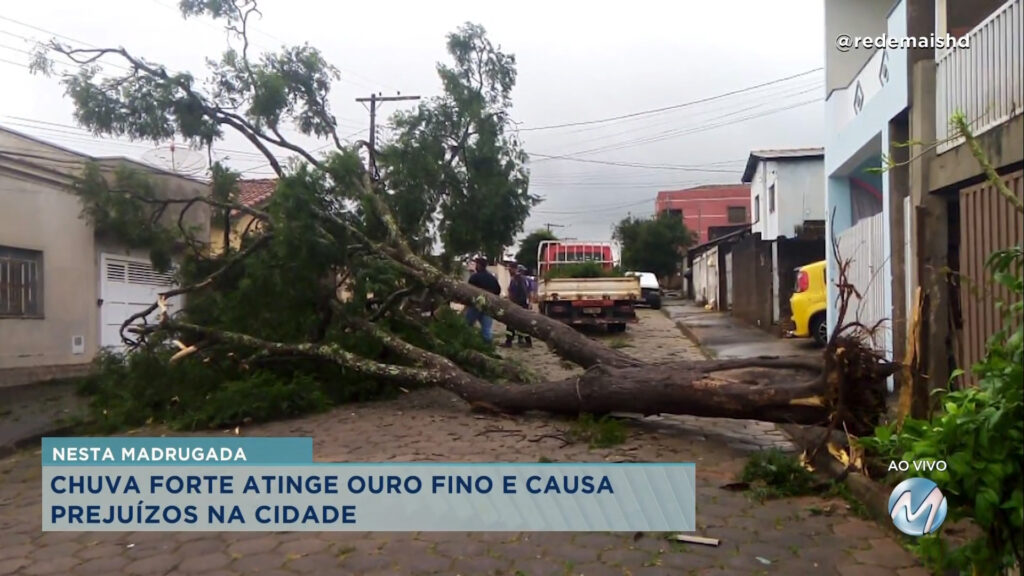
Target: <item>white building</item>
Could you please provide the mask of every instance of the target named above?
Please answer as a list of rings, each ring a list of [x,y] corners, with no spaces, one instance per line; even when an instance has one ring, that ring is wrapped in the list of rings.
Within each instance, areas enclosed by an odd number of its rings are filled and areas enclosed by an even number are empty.
[[[751,212],[751,232],[766,240],[774,240],[780,237],[790,238],[799,235],[806,222],[824,222],[826,213],[825,207],[824,148],[795,149],[754,151],[750,153],[741,182],[750,184]]]
[[[824,148],[797,148],[751,151],[741,182],[750,184],[751,234],[771,244],[771,311],[770,320],[765,327],[781,327],[788,324],[791,313],[789,306],[792,283],[790,275],[794,268],[820,259],[823,255],[825,214]]]

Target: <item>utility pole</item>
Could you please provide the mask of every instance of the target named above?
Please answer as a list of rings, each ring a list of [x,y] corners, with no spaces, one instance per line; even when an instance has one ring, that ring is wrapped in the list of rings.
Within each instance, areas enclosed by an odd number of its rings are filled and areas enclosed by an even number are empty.
[[[375,158],[376,148],[376,118],[377,104],[381,102],[408,101],[419,100],[421,96],[401,96],[400,94],[395,96],[382,96],[380,92],[376,94],[371,94],[369,97],[357,98],[355,102],[365,103],[369,103],[370,120],[369,135],[369,162],[371,175],[376,180],[379,176],[377,169]]]
[[[551,223],[545,223],[544,225],[549,233],[551,232],[553,227],[560,228],[564,227],[564,225],[555,224]]]

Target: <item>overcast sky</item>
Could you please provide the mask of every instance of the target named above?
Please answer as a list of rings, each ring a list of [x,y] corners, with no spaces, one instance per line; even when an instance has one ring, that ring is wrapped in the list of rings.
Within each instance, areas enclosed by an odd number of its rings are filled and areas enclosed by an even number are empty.
[[[261,0],[263,18],[255,23],[252,39],[258,51],[305,42],[320,48],[343,75],[331,98],[342,136],[366,137],[368,110],[353,100],[372,93],[432,96],[440,90],[434,64],[446,58],[444,36],[468,20],[485,26],[492,41],[518,58],[514,113],[531,159],[531,191],[546,198],[527,222],[527,231],[551,222],[561,236],[608,241],[612,224],[627,214],[651,215],[657,191],[711,183],[738,182],[749,150],[823,145],[823,72],[816,72],[730,96],[714,97],[807,72],[824,66],[823,6],[821,0],[744,0],[637,2],[545,2],[417,1],[332,2],[307,0]],[[120,46],[172,69],[202,73],[205,57],[218,55],[226,45],[221,27],[207,19],[181,20],[174,0],[51,0],[32,2],[3,1],[0,26],[0,124],[86,153],[141,157],[156,146],[148,143],[97,141],[74,126],[71,103],[65,99],[57,79],[31,76],[26,67],[34,43],[57,36],[74,45]],[[233,138],[219,147],[232,165],[250,177],[273,175],[245,141]],[[536,130],[530,128],[605,119],[707,99],[714,99],[657,113],[573,127]],[[384,115],[408,104],[387,104],[380,110]],[[662,168],[615,166],[622,163],[656,165]]]

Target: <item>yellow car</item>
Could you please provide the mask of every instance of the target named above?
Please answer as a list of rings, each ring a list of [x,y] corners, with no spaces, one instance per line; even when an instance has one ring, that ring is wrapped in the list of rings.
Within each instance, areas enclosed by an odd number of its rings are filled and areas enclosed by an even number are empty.
[[[795,337],[811,337],[820,345],[825,345],[828,339],[828,331],[826,319],[827,297],[826,261],[822,260],[801,267],[796,269],[796,282],[793,294],[790,299],[791,317],[793,329],[790,334]]]

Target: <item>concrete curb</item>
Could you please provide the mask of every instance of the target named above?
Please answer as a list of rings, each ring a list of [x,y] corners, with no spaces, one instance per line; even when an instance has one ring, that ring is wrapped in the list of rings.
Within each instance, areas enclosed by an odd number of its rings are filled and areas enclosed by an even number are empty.
[[[717,355],[714,351],[704,345],[694,331],[682,321],[673,319],[667,310],[663,307],[661,311],[664,316],[672,321],[685,337],[692,342],[706,359],[716,359]]]
[[[892,534],[902,536],[893,526],[888,511],[888,501],[890,490],[880,483],[875,481],[860,473],[851,471],[846,476],[843,482],[849,489],[854,498],[862,504],[873,521]],[[674,322],[684,336],[691,340],[707,358],[712,359],[717,356],[701,343],[700,339],[693,330],[682,321],[672,319],[671,315],[663,307],[662,311],[665,316]],[[840,464],[832,458],[827,458],[827,462],[817,462],[818,466],[823,463],[833,477],[838,477],[843,472]],[[793,434],[786,430],[784,426],[777,427],[799,451],[799,444]]]
[[[5,459],[23,450],[40,444],[43,437],[54,437],[73,436],[77,428],[75,425],[64,425],[40,433],[36,433],[31,435],[0,446],[0,459]]]

